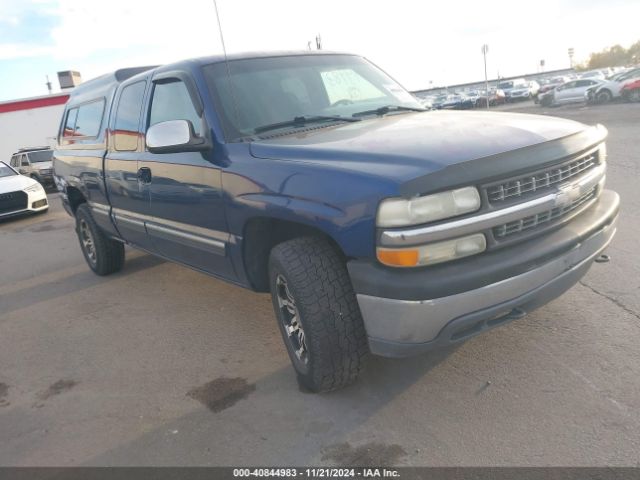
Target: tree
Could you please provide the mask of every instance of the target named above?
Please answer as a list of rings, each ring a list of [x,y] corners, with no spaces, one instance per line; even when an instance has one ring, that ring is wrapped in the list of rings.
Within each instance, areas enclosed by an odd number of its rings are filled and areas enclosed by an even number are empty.
[[[628,51],[629,62],[635,64],[639,64],[640,62],[640,41],[638,41],[632,45],[631,46],[628,50],[627,53]]]
[[[590,56],[588,63],[588,68],[593,69],[624,65],[627,60],[627,52],[625,48],[620,45],[615,45],[605,49],[600,52],[592,53]]]
[[[589,69],[594,69],[626,65],[632,63],[636,63],[640,62],[640,40],[632,45],[629,49],[626,49],[620,45],[616,45],[591,54],[586,66]]]

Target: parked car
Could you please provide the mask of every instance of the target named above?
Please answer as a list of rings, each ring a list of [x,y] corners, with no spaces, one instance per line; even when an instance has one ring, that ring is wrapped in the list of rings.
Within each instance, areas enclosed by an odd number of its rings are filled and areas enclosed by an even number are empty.
[[[640,102],[640,77],[627,83],[622,87],[621,91],[621,95],[625,101],[632,102]]]
[[[593,101],[600,103],[605,103],[617,98],[620,98],[623,85],[632,79],[639,78],[640,76],[640,68],[635,68],[615,75],[605,82],[604,82],[596,87],[593,92]]]
[[[449,94],[440,94],[435,96],[434,96],[431,101],[433,110],[434,109],[441,109],[448,98]]]
[[[17,170],[21,174],[32,178],[43,185],[53,185],[52,162],[52,158],[53,150],[49,147],[32,147],[30,148],[23,148],[13,154],[10,161],[10,165]]]
[[[26,176],[20,175],[19,172],[4,162],[0,161],[0,219],[17,215],[30,213],[43,212],[48,210],[48,202],[46,194],[41,184],[36,180]]]
[[[527,100],[537,95],[540,88],[539,84],[535,81],[527,82],[523,85],[518,86],[511,89],[509,95],[509,100],[512,101]]]
[[[480,92],[476,90],[469,90],[471,91],[464,92],[465,97],[472,102],[472,103],[474,107],[476,102],[480,96]]]
[[[486,108],[487,98],[488,98],[490,106],[501,105],[506,102],[506,97],[503,91],[499,89],[490,89],[488,93],[484,90],[480,92],[478,97],[475,102],[475,108]]]
[[[498,83],[497,88],[503,91],[505,95],[505,101],[507,102],[511,101],[511,92],[514,90],[518,90],[527,88],[528,82],[523,78],[516,79],[505,81]]]
[[[570,103],[576,103],[585,101],[585,96],[590,88],[595,87],[603,83],[601,80],[591,79],[578,79],[567,82],[544,94],[544,96],[540,98],[540,106],[560,105]]]
[[[441,104],[440,108],[445,109],[459,109],[457,110],[465,109],[469,109],[474,108],[474,101],[462,94],[450,94]]]
[[[322,52],[246,54],[201,58],[159,67],[119,70],[74,88],[65,107],[54,157],[54,171],[64,207],[75,219],[79,244],[90,269],[102,276],[122,269],[127,244],[257,292],[270,292],[280,332],[299,381],[313,391],[333,390],[356,380],[369,353],[392,357],[412,355],[459,342],[523,316],[563,293],[581,278],[614,237],[619,205],[619,195],[604,188],[606,164],[605,129],[559,118],[508,113],[427,111],[388,75],[360,56]]]
[[[578,78],[585,79],[592,79],[605,80],[606,78],[610,73],[607,69],[606,73],[602,70],[593,70],[591,71],[585,72],[580,74]]]
[[[545,84],[541,86],[534,98],[535,103],[540,103],[540,99],[542,95],[554,89],[558,86],[570,81],[571,79],[565,76],[559,77],[554,77],[545,82]]]

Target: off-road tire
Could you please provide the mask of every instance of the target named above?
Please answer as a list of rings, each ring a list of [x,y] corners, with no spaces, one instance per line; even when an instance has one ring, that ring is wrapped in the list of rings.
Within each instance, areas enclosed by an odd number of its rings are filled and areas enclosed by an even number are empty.
[[[312,392],[326,392],[341,388],[355,381],[363,369],[369,352],[365,328],[344,260],[329,242],[321,238],[311,237],[301,237],[281,243],[272,249],[269,260],[269,276],[273,305],[284,342],[301,385]],[[285,330],[284,311],[278,300],[278,282],[285,282],[294,301],[306,343],[307,360],[304,364],[296,355],[290,337]]]
[[[77,209],[75,214],[76,222],[76,231],[80,244],[81,249],[89,267],[97,274],[103,276],[111,274],[121,270],[124,264],[125,257],[124,246],[123,244],[107,237],[96,223],[87,204],[83,203]],[[87,228],[91,235],[94,251],[93,258],[83,242],[83,229]]]

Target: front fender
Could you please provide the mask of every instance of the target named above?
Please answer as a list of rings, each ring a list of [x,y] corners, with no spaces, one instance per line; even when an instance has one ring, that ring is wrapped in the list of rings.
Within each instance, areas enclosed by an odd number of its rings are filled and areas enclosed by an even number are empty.
[[[374,216],[362,205],[358,207],[340,207],[319,201],[296,197],[284,194],[266,193],[248,193],[237,196],[234,202],[237,208],[245,212],[245,223],[254,218],[265,218],[296,223],[310,227],[320,231],[333,239],[347,256],[354,257],[366,257],[374,254],[374,245],[375,233]]]

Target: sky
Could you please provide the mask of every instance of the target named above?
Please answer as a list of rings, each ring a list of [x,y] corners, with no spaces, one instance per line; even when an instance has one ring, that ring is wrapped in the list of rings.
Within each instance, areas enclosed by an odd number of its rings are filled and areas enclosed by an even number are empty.
[[[411,91],[484,79],[482,44],[488,44],[487,67],[489,77],[508,76],[539,71],[539,60],[545,59],[545,70],[569,67],[568,47],[574,48],[576,62],[585,61],[592,52],[617,43],[627,47],[640,39],[640,0],[540,0],[536,2],[459,0],[455,2],[387,0],[217,0],[227,52],[270,50],[303,50],[320,32],[323,49],[361,54],[374,62]],[[148,1],[143,0],[0,0],[0,101],[47,94],[46,75],[51,81],[55,91],[59,91],[56,71],[78,70],[84,80],[124,67],[165,63],[222,52],[213,0]]]

